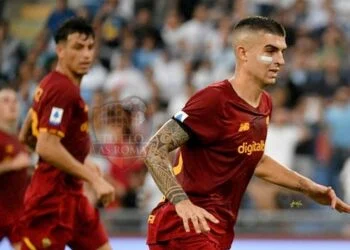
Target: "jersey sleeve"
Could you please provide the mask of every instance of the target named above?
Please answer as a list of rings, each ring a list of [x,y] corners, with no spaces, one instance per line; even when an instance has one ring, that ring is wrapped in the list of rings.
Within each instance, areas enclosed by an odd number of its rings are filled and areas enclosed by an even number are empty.
[[[73,89],[67,88],[59,87],[61,88],[49,89],[50,92],[45,95],[43,95],[43,99],[38,104],[37,121],[38,119],[38,132],[48,132],[59,136],[63,138],[65,135],[68,127],[73,118],[73,112],[78,102],[79,95]]]
[[[182,111],[177,112],[173,117],[184,129],[188,131],[192,139],[193,136],[198,139],[203,143],[208,144],[213,142],[219,138],[222,129],[220,115],[221,111],[220,98],[220,94],[218,90],[214,88],[206,88],[192,96],[186,104]]]

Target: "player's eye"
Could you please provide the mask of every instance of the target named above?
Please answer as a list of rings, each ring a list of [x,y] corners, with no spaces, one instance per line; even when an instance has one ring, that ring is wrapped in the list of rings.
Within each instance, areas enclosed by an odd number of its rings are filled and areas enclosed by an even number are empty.
[[[267,48],[266,47],[265,52],[270,53],[272,53],[276,51],[274,48]]]
[[[72,47],[77,50],[80,50],[84,47],[80,44],[76,44]]]

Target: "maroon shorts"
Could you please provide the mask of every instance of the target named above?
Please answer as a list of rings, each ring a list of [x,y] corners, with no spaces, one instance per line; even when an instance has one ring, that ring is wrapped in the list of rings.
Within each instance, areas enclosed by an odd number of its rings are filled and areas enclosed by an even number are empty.
[[[182,220],[177,214],[174,206],[168,202],[164,202],[159,204],[152,212],[148,219],[147,243],[152,250],[163,249],[177,249],[181,250],[188,249],[205,249],[212,250],[210,249],[222,250],[230,249],[234,236],[233,227],[233,223],[228,220],[227,218],[222,216],[213,209],[207,207],[207,211],[214,215],[219,220],[219,224],[215,224],[207,221],[211,231],[205,234],[196,234],[192,223],[189,223],[190,228],[190,232],[185,232]]]
[[[209,238],[202,234],[198,234],[200,235],[192,236],[184,239],[178,238],[180,239],[175,239],[163,242],[159,242],[155,244],[149,244],[149,249],[152,250],[183,250],[187,249],[196,250],[227,250],[222,248],[218,245],[218,244],[210,240]]]
[[[86,197],[82,195],[67,195],[61,197],[56,212],[51,209],[44,212],[39,210],[35,211],[25,212],[23,223],[24,225],[21,232],[23,236],[21,250],[30,250],[34,249],[39,250],[43,249],[58,250],[64,250],[66,245],[70,246],[73,250],[95,250],[109,241],[107,235],[100,221],[98,211],[91,205]]]
[[[20,242],[22,237],[17,229],[16,225],[12,224],[10,224],[6,226],[0,226],[0,243],[2,239],[6,237],[7,238],[8,238],[11,244],[19,243]]]

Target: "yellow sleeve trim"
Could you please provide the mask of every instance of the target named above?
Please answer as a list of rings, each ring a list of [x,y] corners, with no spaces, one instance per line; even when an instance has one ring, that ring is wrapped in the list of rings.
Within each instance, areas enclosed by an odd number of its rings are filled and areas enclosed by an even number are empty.
[[[180,152],[178,164],[174,167],[173,168],[173,172],[175,176],[179,174],[182,170],[183,164],[182,154]]]
[[[37,114],[35,110],[31,108],[29,111],[32,119],[32,134],[36,137],[38,137],[39,132],[37,126],[38,128],[38,118]]]
[[[24,237],[23,240],[26,246],[31,250],[36,250],[36,248],[31,242],[28,237]]]
[[[66,135],[63,133],[63,132],[56,129],[40,128],[39,127],[39,132],[44,132],[56,135],[62,138]]]

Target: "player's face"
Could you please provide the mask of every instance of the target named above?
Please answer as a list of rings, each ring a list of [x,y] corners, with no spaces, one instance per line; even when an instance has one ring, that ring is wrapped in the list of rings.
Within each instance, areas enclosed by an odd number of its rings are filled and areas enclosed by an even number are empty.
[[[19,113],[19,102],[16,94],[13,90],[5,89],[1,91],[0,92],[0,120],[6,122],[13,122],[17,120]]]
[[[87,36],[84,34],[74,33],[69,35],[66,42],[60,46],[63,46],[60,50],[59,59],[63,61],[70,71],[77,75],[83,75],[87,73],[91,66],[93,62],[95,54],[95,47],[94,38],[91,36]]]
[[[265,85],[270,85],[275,83],[279,72],[284,64],[285,64],[283,52],[287,47],[285,40],[285,37],[268,33],[261,33],[256,36],[257,38],[254,42],[248,54],[248,68],[251,73],[259,80]]]

